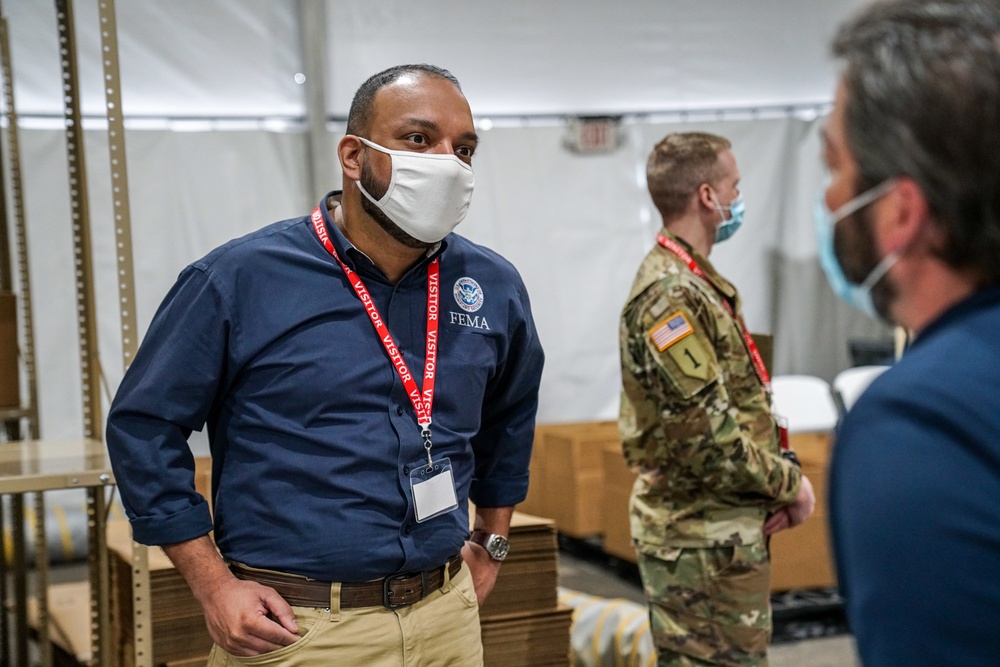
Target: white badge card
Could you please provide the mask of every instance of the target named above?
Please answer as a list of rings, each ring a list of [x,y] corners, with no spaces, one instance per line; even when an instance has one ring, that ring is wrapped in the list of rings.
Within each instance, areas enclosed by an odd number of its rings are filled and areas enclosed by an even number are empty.
[[[458,507],[457,497],[450,459],[444,458],[433,461],[433,465],[418,464],[409,475],[410,479],[412,494],[414,501],[416,522],[422,522],[444,513],[452,511]]]

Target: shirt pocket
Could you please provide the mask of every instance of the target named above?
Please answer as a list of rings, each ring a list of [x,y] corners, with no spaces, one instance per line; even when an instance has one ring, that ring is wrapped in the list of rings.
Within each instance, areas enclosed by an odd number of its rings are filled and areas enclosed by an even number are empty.
[[[491,379],[495,376],[498,366],[497,343],[491,334],[474,330],[458,331],[442,328],[441,345],[438,357],[438,367],[436,373],[433,418],[435,422],[457,432],[473,434],[479,430],[483,405]]]

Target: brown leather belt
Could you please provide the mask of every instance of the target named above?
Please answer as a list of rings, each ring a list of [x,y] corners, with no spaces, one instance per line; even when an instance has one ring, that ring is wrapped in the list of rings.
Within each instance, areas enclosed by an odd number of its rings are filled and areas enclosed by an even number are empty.
[[[383,606],[389,610],[413,605],[444,585],[444,568],[448,568],[451,577],[457,576],[463,562],[461,555],[456,555],[450,559],[446,565],[427,572],[411,574],[405,573],[394,575],[378,580],[359,583],[340,583],[340,605],[342,609]],[[332,583],[283,573],[252,569],[236,564],[230,564],[230,569],[237,578],[256,582],[274,589],[292,606],[329,608]]]

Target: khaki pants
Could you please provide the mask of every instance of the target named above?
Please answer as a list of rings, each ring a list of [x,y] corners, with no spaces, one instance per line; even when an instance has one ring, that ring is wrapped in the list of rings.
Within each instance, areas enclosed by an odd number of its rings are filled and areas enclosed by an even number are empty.
[[[266,654],[252,657],[231,656],[217,646],[212,647],[208,667],[446,667],[482,667],[483,659],[477,600],[468,566],[464,564],[458,574],[440,589],[414,605],[394,610],[377,607],[352,609],[293,607],[301,638],[298,642]],[[334,584],[330,596],[335,600],[339,599],[339,584]]]
[[[767,667],[766,653],[771,634],[771,616],[769,600],[769,560],[766,546],[762,542],[757,544],[703,549],[680,549],[667,560],[638,552],[637,560],[650,611],[651,631],[659,656],[658,667],[692,667],[706,665],[729,667]]]

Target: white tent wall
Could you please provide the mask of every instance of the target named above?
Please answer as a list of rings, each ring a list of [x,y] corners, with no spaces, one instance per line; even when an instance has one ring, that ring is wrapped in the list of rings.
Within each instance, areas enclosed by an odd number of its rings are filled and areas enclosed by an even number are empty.
[[[776,373],[809,373],[832,379],[836,371],[849,365],[847,339],[888,337],[886,328],[840,303],[830,290],[817,261],[812,212],[824,178],[818,151],[821,119],[806,120],[790,117],[668,124],[647,122],[625,125],[625,143],[614,153],[596,156],[575,154],[563,147],[564,128],[506,128],[487,131],[476,158],[477,191],[462,233],[501,252],[518,266],[532,295],[533,311],[547,356],[539,418],[542,423],[616,418],[619,398],[618,317],[639,262],[652,246],[661,221],[647,194],[644,165],[650,148],[668,132],[709,131],[729,137],[742,172],[741,188],[747,201],[747,222],[737,236],[713,249],[712,262],[741,289],[748,326],[755,332],[774,334]]]
[[[183,132],[130,130],[126,132],[136,290],[136,315],[142,335],[181,269],[216,246],[270,222],[302,214],[307,180],[302,133],[248,132]],[[64,135],[61,131],[33,130],[20,132],[35,326],[42,437],[53,439],[81,436],[82,417],[68,181]],[[122,358],[110,179],[106,133],[98,130],[85,131],[100,359],[109,390],[112,394],[122,378]]]
[[[750,328],[776,336],[776,372],[813,373],[828,378],[847,365],[847,338],[888,335],[884,327],[851,312],[833,297],[818,267],[811,213],[822,179],[818,133],[822,120],[785,113],[704,114],[698,122],[675,115],[638,116],[627,112],[689,108],[770,106],[829,101],[835,81],[824,51],[834,24],[859,2],[633,2],[611,15],[603,2],[421,3],[419,17],[409,17],[414,37],[402,39],[411,3],[338,1],[327,3],[330,116],[343,117],[352,91],[367,75],[398,61],[433,61],[449,67],[461,78],[476,115],[503,114],[483,138],[476,160],[477,187],[470,214],[458,231],[507,255],[525,277],[547,358],[538,420],[552,422],[615,418],[618,398],[617,317],[634,273],[661,223],[645,190],[644,163],[651,146],[670,131],[709,130],[730,137],[742,171],[748,223],[734,239],[718,247],[711,259],[741,289]],[[306,214],[315,203],[310,182],[303,96],[291,78],[302,62],[296,4],[288,0],[119,2],[118,14],[140,334],[179,271],[220,243],[282,218]],[[33,284],[42,435],[49,438],[78,436],[81,422],[65,140],[45,117],[61,115],[55,49],[55,17],[46,3],[5,0],[15,46],[14,59]],[[107,149],[103,130],[86,131],[101,359],[111,393],[120,381],[121,360]],[[580,155],[563,148],[564,127],[559,119],[532,114],[626,112],[623,145],[607,155]],[[76,0],[84,107],[98,113],[102,104],[95,0]],[[616,45],[599,56],[618,64],[597,63],[587,46],[604,38]],[[248,118],[238,132],[211,118]],[[644,35],[642,52],[629,48],[636,35]],[[329,144],[336,145],[339,123],[331,124]],[[723,80],[728,62],[739,76]],[[440,50],[456,34],[450,53]],[[788,78],[778,65],[789,62]]]

